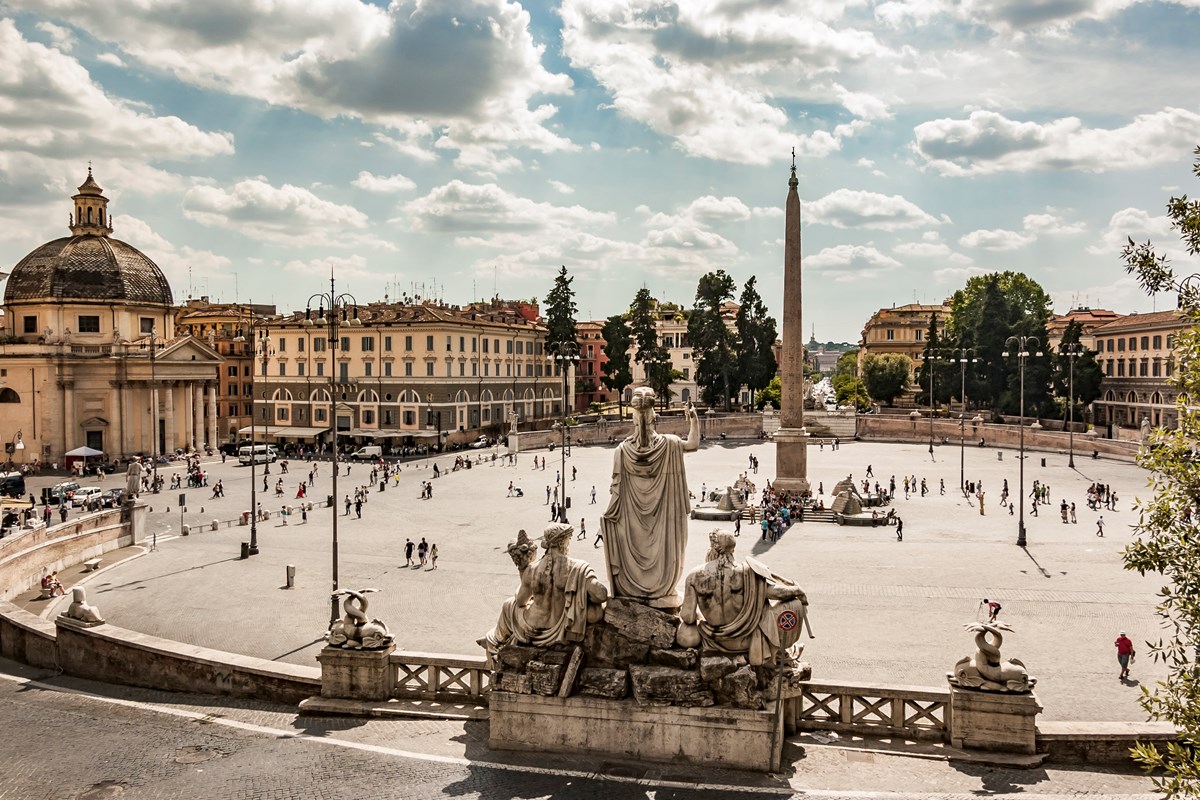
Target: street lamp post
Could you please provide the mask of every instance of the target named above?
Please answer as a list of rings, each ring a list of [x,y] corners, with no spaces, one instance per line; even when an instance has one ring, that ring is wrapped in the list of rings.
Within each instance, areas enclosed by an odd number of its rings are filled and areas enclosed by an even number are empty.
[[[1085,352],[1082,344],[1076,342],[1060,346],[1060,352],[1068,358],[1069,364],[1069,390],[1068,413],[1069,459],[1068,468],[1075,468],[1073,453],[1073,372],[1075,359]]]
[[[8,462],[6,466],[6,471],[11,471],[15,466],[13,459],[14,453],[18,450],[24,450],[25,446],[23,442],[23,432],[19,429],[10,443],[6,443],[6,453],[8,457]]]
[[[330,402],[330,418],[332,437],[332,502],[330,506],[332,522],[332,581],[330,626],[334,624],[339,616],[338,605],[339,573],[338,518],[336,507],[338,488],[338,461],[336,401],[335,389],[338,378],[336,354],[339,347],[339,328],[341,324],[360,326],[357,300],[350,294],[336,292],[334,278],[331,272],[329,293],[316,293],[308,298],[304,323],[305,327],[324,326],[328,331],[328,350],[331,354],[331,366],[329,380]],[[314,299],[318,301],[319,308],[317,318],[313,319],[311,306]]]
[[[567,405],[567,377],[570,366],[579,361],[579,348],[577,343],[573,341],[563,341],[551,344],[552,358],[561,374],[562,378],[562,419],[558,424],[560,431],[560,465],[559,495],[560,499],[559,514],[561,522],[567,522],[566,509],[568,505],[566,493],[566,477],[565,468],[568,412]]]
[[[1027,541],[1024,520],[1024,444],[1024,408],[1025,404],[1024,383],[1026,360],[1031,355],[1029,347],[1037,348],[1041,343],[1037,337],[1021,335],[1014,335],[1007,338],[1005,342],[1006,347],[1015,347],[1014,353],[1018,359],[1020,380],[1019,385],[1020,401],[1019,470],[1019,491],[1018,498],[1019,508],[1018,533],[1017,546],[1026,547]],[[1032,354],[1039,357],[1043,355],[1041,351],[1036,351]],[[1010,351],[1006,350],[1001,355],[1007,358]]]
[[[245,320],[245,327],[232,341],[243,345],[247,340],[247,331],[251,345],[251,367],[250,371],[251,407],[250,465],[251,469],[251,536],[248,553],[253,556],[259,553],[257,534],[258,509],[256,481],[257,443],[256,439],[255,388],[255,358],[261,350],[262,364],[264,373],[271,353],[269,332],[261,329],[265,321],[252,313]]]
[[[965,372],[967,363],[978,363],[979,359],[973,356],[974,348],[968,347],[964,348],[951,348],[947,350],[949,360],[953,361],[957,360],[960,365],[960,401],[962,405],[960,415],[960,491],[965,492],[965,416],[967,408],[967,402],[965,390]]]
[[[935,412],[933,388],[936,356],[931,352],[927,355],[918,356],[925,364],[929,374],[929,391],[928,395],[929,403],[930,426],[929,435],[929,454],[933,459],[934,449],[934,418]]]

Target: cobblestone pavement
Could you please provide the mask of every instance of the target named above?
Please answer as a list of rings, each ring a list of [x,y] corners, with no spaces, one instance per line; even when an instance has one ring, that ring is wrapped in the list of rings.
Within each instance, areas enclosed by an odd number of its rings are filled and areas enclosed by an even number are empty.
[[[0,660],[0,696],[5,732],[0,739],[0,798],[83,800],[162,798],[242,799],[247,798],[413,798],[487,798],[646,800],[703,800],[787,798],[929,800],[988,797],[1045,800],[1080,796],[1133,800],[1153,798],[1151,780],[1133,772],[1055,768],[1009,770],[818,744],[804,738],[788,743],[784,757],[792,766],[783,776],[665,765],[636,766],[580,756],[492,753],[486,749],[486,723],[297,717],[294,708],[111,686],[57,676]]]
[[[961,625],[978,617],[982,597],[998,599],[1014,632],[1005,638],[1004,653],[1022,659],[1036,676],[1045,719],[1143,721],[1138,682],[1119,682],[1113,640],[1122,628],[1139,644],[1159,630],[1153,611],[1159,580],[1122,570],[1119,550],[1130,539],[1134,498],[1145,492],[1146,474],[1130,463],[1077,457],[1078,470],[1067,469],[1065,454],[1031,453],[1026,462],[1026,493],[1035,479],[1050,483],[1052,502],[1034,518],[1026,505],[1029,548],[1015,547],[1017,519],[997,506],[1003,479],[1018,493],[1017,453],[989,448],[965,448],[965,475],[985,485],[985,516],[953,489],[959,484],[959,447],[938,446],[933,457],[920,445],[849,443],[837,451],[809,447],[809,478],[828,492],[848,473],[861,480],[869,463],[881,485],[894,475],[900,489],[904,472],[926,479],[931,493],[906,500],[901,489],[894,506],[905,521],[903,542],[896,541],[893,529],[801,523],[771,546],[745,523],[737,555],[754,555],[807,588],[816,638],[806,644],[815,679],[944,687],[946,670],[974,647]],[[521,453],[516,468],[487,464],[433,479],[433,499],[417,500],[420,481],[432,479],[430,459],[405,465],[399,486],[372,490],[361,519],[339,513],[340,585],[378,588],[369,610],[392,627],[400,649],[465,654],[479,653],[475,641],[493,624],[500,604],[517,588],[516,572],[503,547],[522,527],[536,536],[549,517],[545,488],[555,483],[561,452]],[[331,510],[316,509],[306,525],[263,523],[258,530],[262,553],[245,562],[237,559],[239,543],[250,538],[246,526],[202,531],[185,538],[160,536],[158,550],[90,579],[88,596],[115,625],[200,645],[311,666],[330,612]],[[588,560],[604,576],[603,549],[592,547],[609,491],[612,447],[575,447],[567,462],[572,522],[586,521],[587,541],[575,541],[572,555]],[[774,474],[773,444],[708,442],[685,459],[691,490],[729,485],[745,470],[751,453],[761,459],[760,473],[748,476],[761,488]],[[212,501],[208,489],[187,489],[187,524],[233,519],[249,505],[249,468],[216,462],[206,465],[225,483],[227,499]],[[1107,536],[1099,538],[1084,495],[1092,480],[1112,484],[1120,498],[1117,512],[1104,511]],[[406,569],[402,548],[406,537],[438,543],[441,558],[436,572]],[[163,534],[181,529],[177,490],[151,497],[151,528]],[[710,529],[732,524],[691,521],[686,568],[702,562]],[[308,467],[293,461],[284,497],[257,495],[266,509],[292,502]],[[369,466],[357,464],[338,483],[342,497],[369,481]],[[1137,660],[1133,677],[1150,684],[1163,672],[1145,656]],[[322,462],[310,499],[330,493],[330,465]],[[1062,524],[1056,508],[1061,498],[1076,503],[1078,524]],[[296,589],[282,590],[288,563],[297,566]],[[509,481],[525,489],[524,498],[506,497]],[[547,470],[532,470],[533,455],[546,458]],[[267,481],[271,488],[282,474],[275,464]],[[445,471],[454,461],[448,454],[436,459]]]

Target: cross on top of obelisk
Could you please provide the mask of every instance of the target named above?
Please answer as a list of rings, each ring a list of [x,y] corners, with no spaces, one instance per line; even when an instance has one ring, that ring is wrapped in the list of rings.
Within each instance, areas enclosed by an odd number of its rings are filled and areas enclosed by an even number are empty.
[[[794,171],[796,166],[795,157],[795,149],[793,146],[791,150],[792,158],[792,170]]]

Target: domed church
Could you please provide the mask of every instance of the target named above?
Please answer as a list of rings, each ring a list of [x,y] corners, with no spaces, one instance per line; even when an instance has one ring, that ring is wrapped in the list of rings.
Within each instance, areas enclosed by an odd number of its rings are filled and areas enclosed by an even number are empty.
[[[0,437],[16,466],[37,461],[62,464],[66,453],[84,446],[103,453],[108,460],[216,444],[216,393],[221,357],[202,341],[189,336],[176,336],[172,289],[156,263],[134,247],[111,236],[114,229],[106,198],[89,168],[87,178],[72,198],[73,208],[68,220],[71,235],[39,245],[12,268],[4,288],[4,331],[0,341]]]

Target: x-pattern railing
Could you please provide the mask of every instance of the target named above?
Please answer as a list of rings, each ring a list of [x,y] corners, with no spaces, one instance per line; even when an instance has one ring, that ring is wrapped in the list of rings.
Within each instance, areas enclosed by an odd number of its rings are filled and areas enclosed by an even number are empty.
[[[800,692],[788,701],[792,706],[791,713],[796,728],[804,730],[835,730],[875,736],[898,735],[922,739],[943,739],[948,731],[949,693],[918,687],[895,686],[873,687],[837,682],[811,683],[800,684]]]
[[[394,696],[415,697],[432,700],[459,701],[468,700],[479,703],[486,703],[486,695],[490,687],[490,672],[487,668],[485,659],[481,657],[475,658],[428,653],[396,652],[389,658],[396,674]]]

